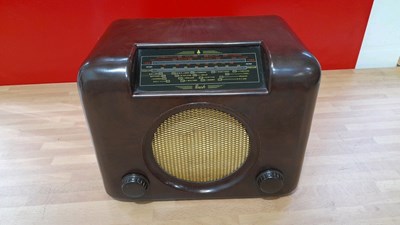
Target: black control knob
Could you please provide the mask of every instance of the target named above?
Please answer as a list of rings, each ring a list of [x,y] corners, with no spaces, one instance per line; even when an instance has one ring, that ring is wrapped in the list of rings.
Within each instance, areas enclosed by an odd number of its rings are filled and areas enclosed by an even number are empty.
[[[133,174],[128,174],[123,177],[122,180],[122,184],[121,188],[123,193],[127,196],[131,198],[138,198],[144,195],[146,190],[147,190],[149,183],[149,182],[145,176],[138,174],[131,173]]]
[[[261,191],[267,194],[272,194],[276,193],[282,189],[284,182],[283,174],[279,171],[273,169],[269,169],[262,172],[257,176],[256,180],[259,187]]]

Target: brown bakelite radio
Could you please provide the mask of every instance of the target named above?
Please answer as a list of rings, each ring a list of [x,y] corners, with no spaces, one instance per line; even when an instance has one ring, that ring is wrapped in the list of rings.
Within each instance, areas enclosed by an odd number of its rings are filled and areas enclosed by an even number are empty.
[[[128,19],[114,22],[105,33],[80,69],[78,83],[82,101],[92,136],[105,187],[109,195],[120,200],[152,200],[230,198],[279,196],[290,193],[297,185],[299,178],[311,124],[320,78],[320,67],[317,61],[303,46],[297,37],[280,18],[273,16],[256,17],[184,18],[174,19]]]

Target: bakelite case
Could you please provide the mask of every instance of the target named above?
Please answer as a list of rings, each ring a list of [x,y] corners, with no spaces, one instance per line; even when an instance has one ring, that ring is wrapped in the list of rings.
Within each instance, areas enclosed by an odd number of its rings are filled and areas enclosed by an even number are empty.
[[[305,48],[283,20],[275,16],[253,17],[182,18],[170,19],[128,19],[115,21],[106,31],[80,69],[78,77],[78,85],[87,120],[89,125],[106,191],[111,196],[120,200],[137,200],[198,199],[223,198],[261,197],[285,195],[294,190],[298,183],[309,133],[320,80],[320,67],[316,59]],[[250,137],[251,147],[247,160],[236,172],[216,182],[200,183],[190,183],[175,178],[163,172],[157,165],[151,155],[151,138],[155,128],[167,117],[184,109],[199,106],[221,109],[241,121],[248,131]],[[264,87],[255,89],[197,90],[179,91],[140,91],[137,84],[138,77],[137,58],[138,49],[145,48],[159,49],[172,48],[201,48],[214,46],[220,47],[245,46],[257,46],[261,47]]]

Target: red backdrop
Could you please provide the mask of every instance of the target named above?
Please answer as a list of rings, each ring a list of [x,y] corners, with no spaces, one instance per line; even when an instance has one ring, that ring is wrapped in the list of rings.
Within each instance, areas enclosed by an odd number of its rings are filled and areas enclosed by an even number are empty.
[[[1,0],[0,5],[0,85],[12,84],[42,83],[75,81],[78,69],[80,65],[111,21],[121,18],[179,17],[228,16],[269,15],[273,14],[283,17],[313,54],[319,59],[323,69],[354,68],[372,5],[373,0],[338,0],[332,1],[310,0],[250,0],[246,1],[240,0],[221,1],[215,0],[198,0],[194,1],[182,0],[109,0],[81,0],[63,1],[45,0],[7,1]]]

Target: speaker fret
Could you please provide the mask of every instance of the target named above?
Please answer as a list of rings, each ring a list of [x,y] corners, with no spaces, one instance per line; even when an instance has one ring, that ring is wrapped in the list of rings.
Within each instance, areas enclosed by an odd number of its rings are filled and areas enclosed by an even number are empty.
[[[230,114],[216,109],[206,108],[196,108],[185,110],[177,113],[165,119],[157,129],[153,137],[152,144],[152,149],[154,157],[158,165],[168,174],[179,179],[190,182],[199,183],[211,182],[219,180],[230,175],[239,169],[245,162],[250,151],[249,136],[243,124]]]

